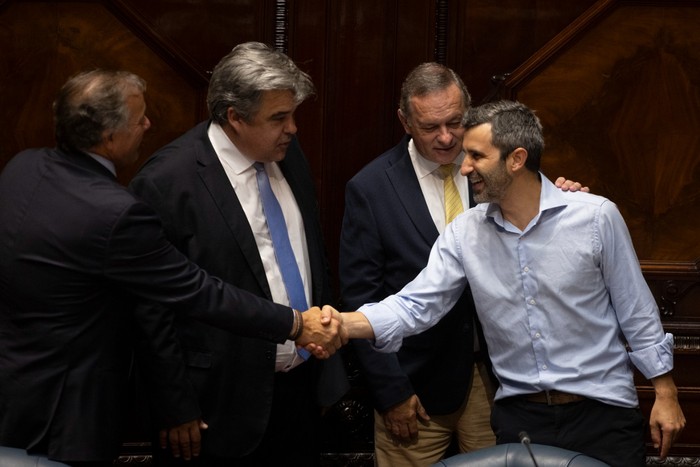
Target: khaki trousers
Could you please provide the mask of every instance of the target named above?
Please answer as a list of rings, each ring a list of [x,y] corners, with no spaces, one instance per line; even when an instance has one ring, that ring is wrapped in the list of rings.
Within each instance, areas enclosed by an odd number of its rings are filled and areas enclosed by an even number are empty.
[[[452,414],[435,416],[429,413],[431,420],[426,424],[419,422],[419,435],[416,443],[405,446],[395,444],[386,429],[382,416],[375,411],[375,466],[380,467],[426,467],[442,459],[451,442],[453,435],[457,437],[460,452],[467,452],[495,444],[495,438],[490,425],[490,415],[494,392],[482,363],[474,364],[472,387],[462,407]]]

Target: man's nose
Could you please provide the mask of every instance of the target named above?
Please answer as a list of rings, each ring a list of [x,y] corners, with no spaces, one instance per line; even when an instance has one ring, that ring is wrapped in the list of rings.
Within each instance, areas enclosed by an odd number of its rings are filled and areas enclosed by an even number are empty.
[[[297,127],[295,122],[295,118],[292,116],[290,116],[285,123],[285,130],[284,128],[285,133],[290,134],[296,134],[297,130]]]
[[[460,174],[463,176],[468,176],[474,169],[473,170],[472,158],[466,153],[460,168]]]

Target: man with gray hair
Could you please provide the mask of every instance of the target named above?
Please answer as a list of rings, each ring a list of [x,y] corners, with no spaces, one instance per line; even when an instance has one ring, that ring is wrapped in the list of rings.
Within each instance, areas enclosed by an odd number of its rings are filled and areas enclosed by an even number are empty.
[[[296,139],[295,108],[315,91],[311,79],[284,54],[258,42],[241,43],[219,62],[212,73],[207,100],[211,119],[201,123],[153,155],[130,183],[131,190],[154,207],[163,219],[167,237],[190,259],[235,285],[262,297],[303,310],[311,303],[329,303],[332,294],[311,171]],[[182,422],[194,419],[200,411],[209,428],[202,433],[202,454],[196,462],[203,466],[287,465],[312,466],[319,463],[319,437],[320,405],[332,405],[348,388],[339,358],[324,363],[300,354],[291,340],[281,346],[259,339],[241,338],[179,315],[175,322],[188,376],[167,388],[154,398],[158,412],[173,413],[179,408]],[[161,433],[177,447],[179,436],[189,437],[187,429]],[[192,386],[197,398],[184,397]],[[164,456],[161,462],[179,463]]]
[[[292,337],[301,345],[311,340],[315,320],[322,330],[319,308],[305,312],[309,316],[300,332],[298,315],[291,309],[229,285],[199,269],[166,241],[157,215],[116,181],[116,171],[136,161],[142,137],[151,125],[146,113],[144,80],[129,72],[96,70],[72,77],[61,89],[54,104],[56,148],[27,149],[14,157],[0,174],[0,443],[79,467],[109,466],[117,455],[135,328],[151,336],[170,331],[169,315],[150,315],[145,308],[134,308],[135,302],[143,300],[179,308],[183,313],[248,338],[268,339],[271,346]]]

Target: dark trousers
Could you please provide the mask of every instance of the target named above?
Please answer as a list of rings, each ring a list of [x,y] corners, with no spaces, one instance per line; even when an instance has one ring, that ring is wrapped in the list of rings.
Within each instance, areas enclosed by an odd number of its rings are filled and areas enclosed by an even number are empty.
[[[549,406],[545,404],[528,401],[515,397],[496,401],[492,410],[491,423],[499,444],[520,442],[519,432],[526,431],[532,443],[548,445],[579,452],[602,461],[614,467],[639,467],[645,465],[644,431],[646,424],[640,410],[613,406],[589,399],[568,404]]]
[[[300,467],[317,467],[320,462],[320,451],[318,430],[320,423],[320,409],[316,403],[316,380],[312,362],[307,362],[287,373],[276,373],[272,409],[268,427],[260,444],[251,454],[243,458],[217,457],[203,455],[188,462],[172,459],[167,453],[159,452],[155,462],[156,466],[189,467],[273,467],[279,466]],[[202,442],[206,444],[206,436]],[[230,423],[236,423],[235,419]]]

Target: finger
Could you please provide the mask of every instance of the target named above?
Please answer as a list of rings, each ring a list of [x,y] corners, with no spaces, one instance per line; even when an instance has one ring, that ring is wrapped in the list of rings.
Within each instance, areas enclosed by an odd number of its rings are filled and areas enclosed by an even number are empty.
[[[410,430],[408,425],[404,423],[400,425],[399,435],[402,439],[403,440],[409,439],[411,435],[411,430]]]
[[[191,449],[190,436],[190,432],[184,432],[180,437],[180,441],[179,445],[180,453],[184,460],[190,460],[192,455]]]
[[[180,451],[180,446],[179,433],[175,430],[170,430],[169,433],[170,442],[170,446],[171,452],[174,458],[179,458],[181,454]]]
[[[660,455],[659,456],[662,461],[665,459],[672,445],[672,441],[673,441],[671,433],[666,434],[662,432],[661,443]]]
[[[657,425],[656,424],[652,424],[650,428],[651,436],[652,443],[655,449],[659,448],[661,444],[661,440],[660,431]]]
[[[194,424],[190,430],[191,450],[191,456],[196,457],[200,455],[201,449],[201,436],[199,428],[199,424]]]
[[[168,445],[168,434],[167,430],[160,430],[159,433],[159,438],[160,448],[163,449],[167,449]]]
[[[427,412],[421,404],[419,404],[416,411],[417,415],[418,418],[423,422],[427,422],[431,419]]]
[[[333,311],[335,311],[332,307],[328,305],[324,305],[324,306],[321,313],[321,322],[323,325],[327,325],[331,323],[333,316]]]

